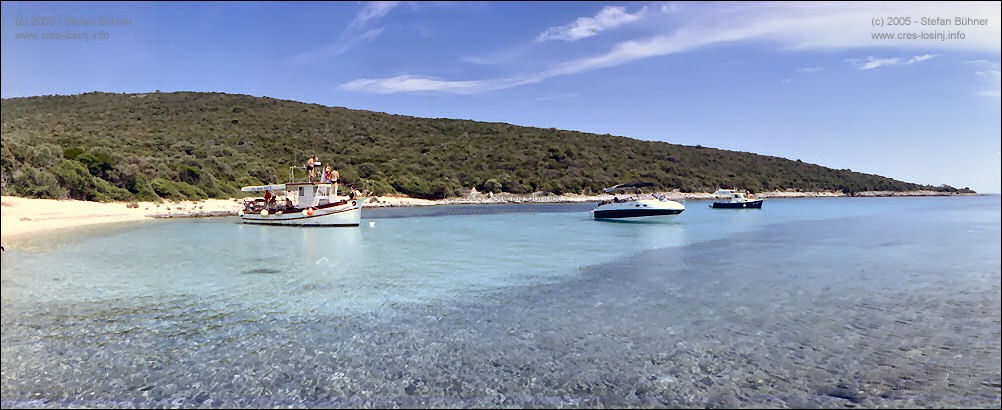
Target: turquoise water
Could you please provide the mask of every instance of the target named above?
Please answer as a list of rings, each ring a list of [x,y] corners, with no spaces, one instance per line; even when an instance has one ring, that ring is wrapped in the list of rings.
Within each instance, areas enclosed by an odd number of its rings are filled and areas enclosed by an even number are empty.
[[[996,407],[1000,406],[1000,201],[995,197],[772,199],[760,210],[712,210],[705,201],[689,201],[685,212],[668,223],[593,222],[587,212],[594,204],[455,206],[364,210],[362,227],[346,229],[243,226],[234,218],[153,221],[83,229],[28,238],[2,254],[3,407],[132,406],[227,407],[274,406],[596,407],[609,406],[729,407],[954,406]]]

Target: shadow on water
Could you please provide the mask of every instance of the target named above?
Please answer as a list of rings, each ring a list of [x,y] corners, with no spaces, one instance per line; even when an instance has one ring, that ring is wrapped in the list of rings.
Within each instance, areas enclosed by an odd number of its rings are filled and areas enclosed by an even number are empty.
[[[282,272],[281,270],[268,268],[256,268],[254,269],[246,270],[241,273],[245,274],[277,274]]]

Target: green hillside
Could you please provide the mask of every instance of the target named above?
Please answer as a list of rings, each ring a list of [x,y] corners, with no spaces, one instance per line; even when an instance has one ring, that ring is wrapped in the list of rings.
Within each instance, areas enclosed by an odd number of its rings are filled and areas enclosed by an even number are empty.
[[[397,193],[426,198],[453,196],[473,186],[483,191],[577,193],[592,193],[619,183],[637,180],[656,182],[663,190],[711,191],[719,187],[745,188],[753,192],[778,189],[859,191],[932,189],[955,192],[948,185],[934,188],[873,175],[834,169],[776,157],[578,132],[462,120],[419,118],[243,95],[182,92],[174,93],[124,94],[98,93],[6,99],[2,100],[2,194],[31,197],[100,200],[150,200],[240,196],[240,186],[287,181],[291,166],[300,166],[313,152],[340,171],[343,181],[379,195]]]

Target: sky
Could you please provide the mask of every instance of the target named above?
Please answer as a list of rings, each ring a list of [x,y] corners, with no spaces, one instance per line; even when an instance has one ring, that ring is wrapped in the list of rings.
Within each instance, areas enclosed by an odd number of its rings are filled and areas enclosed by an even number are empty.
[[[609,2],[339,2],[331,3],[211,2],[79,3],[2,2],[2,98],[100,91],[126,93],[197,91],[245,94],[420,117],[464,119],[579,131],[764,154],[924,184],[969,187],[983,193],[1002,193],[1000,78],[1000,2],[959,3]]]

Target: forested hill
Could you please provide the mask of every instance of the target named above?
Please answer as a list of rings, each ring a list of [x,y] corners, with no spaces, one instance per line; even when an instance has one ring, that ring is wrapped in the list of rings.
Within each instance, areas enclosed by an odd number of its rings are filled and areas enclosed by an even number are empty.
[[[16,98],[2,100],[2,195],[97,200],[150,200],[240,196],[240,186],[287,181],[291,166],[300,166],[311,153],[338,169],[343,181],[379,195],[397,193],[426,198],[453,196],[473,186],[482,191],[577,193],[592,193],[614,184],[639,180],[657,183],[660,189],[693,192],[735,187],[752,191],[787,189],[808,191],[841,190],[849,193],[872,190],[900,191],[922,189],[957,191],[947,185],[933,188],[874,175],[834,169],[776,157],[579,132],[463,120],[419,118],[244,95],[187,92],[157,93],[141,94],[88,93],[83,95]]]

